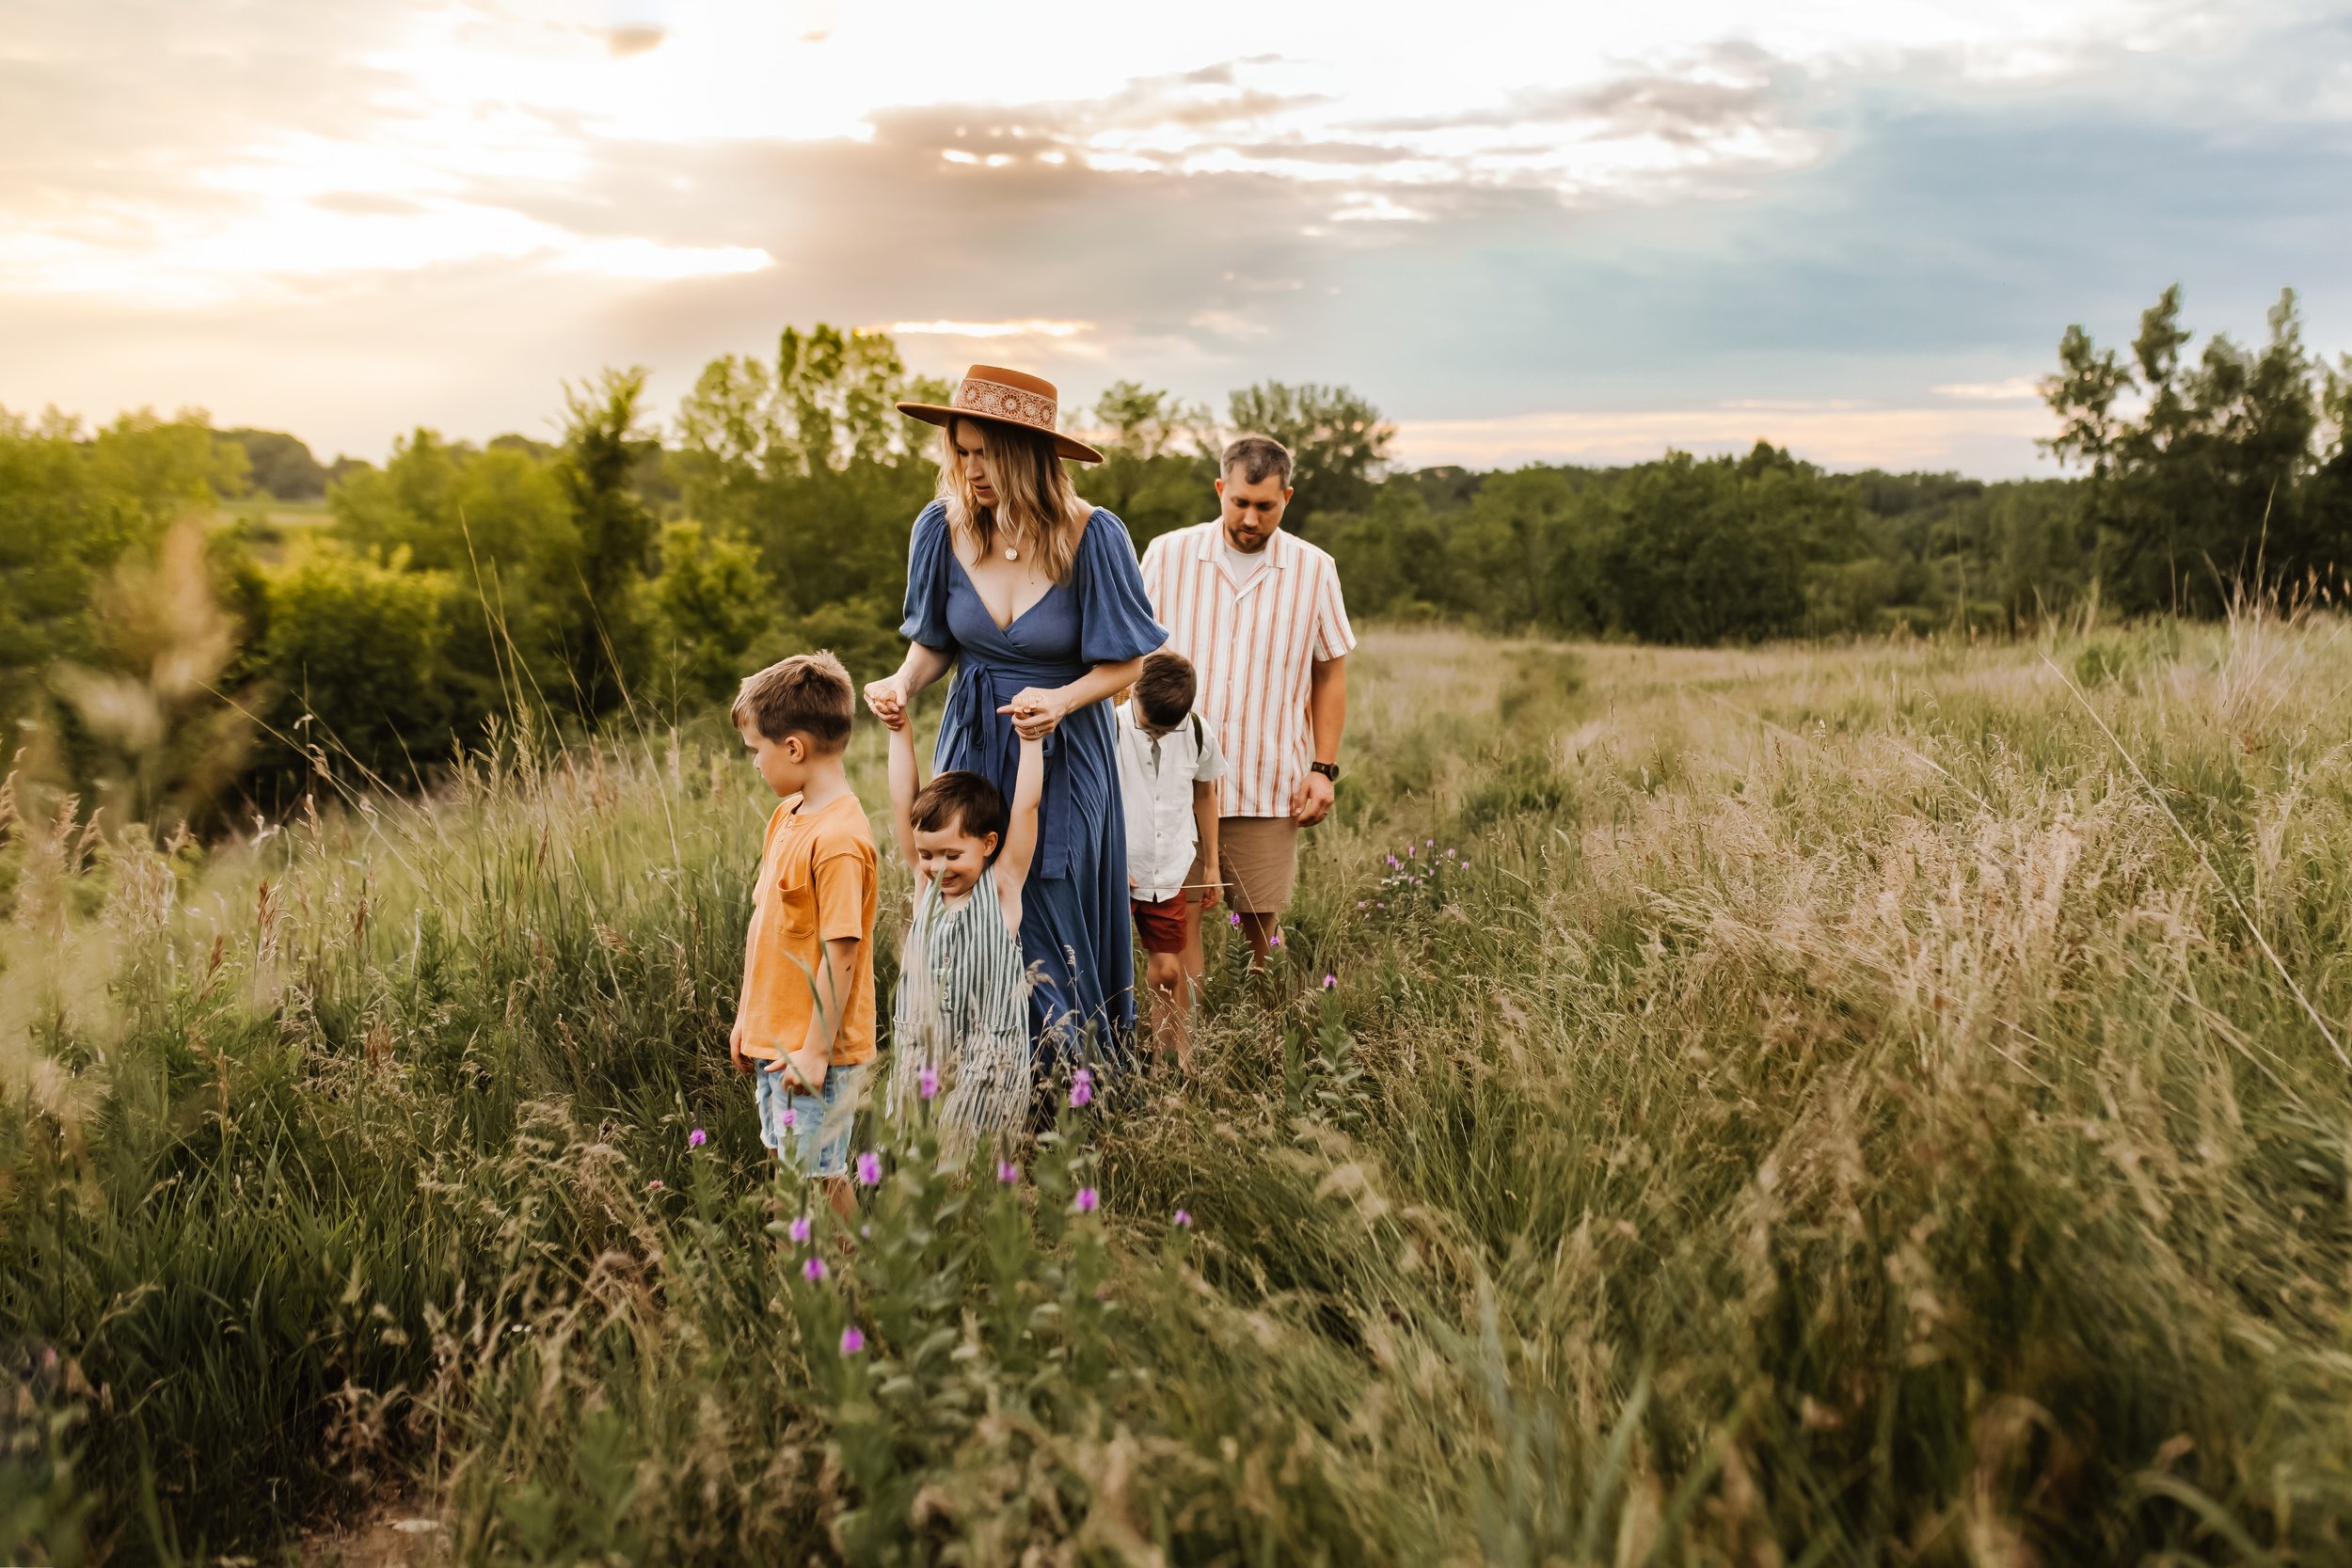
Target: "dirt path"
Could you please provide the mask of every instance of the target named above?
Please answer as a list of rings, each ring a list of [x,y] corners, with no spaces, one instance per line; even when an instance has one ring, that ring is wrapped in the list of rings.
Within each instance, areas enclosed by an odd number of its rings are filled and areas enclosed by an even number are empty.
[[[425,1513],[422,1499],[404,1498],[387,1503],[358,1521],[315,1532],[304,1539],[299,1560],[304,1568],[437,1568],[448,1560],[447,1537],[437,1519]]]

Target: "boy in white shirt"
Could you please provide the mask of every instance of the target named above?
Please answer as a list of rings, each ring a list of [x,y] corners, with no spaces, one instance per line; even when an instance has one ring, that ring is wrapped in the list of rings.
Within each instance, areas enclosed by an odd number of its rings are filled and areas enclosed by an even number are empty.
[[[1198,681],[1192,664],[1180,655],[1163,651],[1148,656],[1128,701],[1118,712],[1118,750],[1127,840],[1131,910],[1146,955],[1145,980],[1151,994],[1152,1035],[1160,1049],[1173,1052],[1181,1068],[1189,1069],[1191,987],[1183,963],[1191,915],[1184,880],[1196,863],[1209,869],[1198,906],[1204,911],[1217,900],[1217,780],[1226,768],[1213,734],[1193,708]]]

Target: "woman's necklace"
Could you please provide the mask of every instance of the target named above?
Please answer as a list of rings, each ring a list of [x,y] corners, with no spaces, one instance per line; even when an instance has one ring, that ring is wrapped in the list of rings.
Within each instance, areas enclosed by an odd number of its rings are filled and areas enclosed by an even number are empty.
[[[1019,551],[1012,546],[1009,544],[1004,548],[1004,557],[1009,562],[1013,562],[1019,560]]]

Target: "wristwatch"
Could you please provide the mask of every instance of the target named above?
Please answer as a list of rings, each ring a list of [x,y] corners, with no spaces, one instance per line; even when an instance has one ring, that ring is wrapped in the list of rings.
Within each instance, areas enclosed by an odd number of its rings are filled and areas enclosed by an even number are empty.
[[[1319,761],[1314,761],[1310,764],[1311,771],[1320,775],[1334,783],[1338,781],[1341,772],[1338,764]]]

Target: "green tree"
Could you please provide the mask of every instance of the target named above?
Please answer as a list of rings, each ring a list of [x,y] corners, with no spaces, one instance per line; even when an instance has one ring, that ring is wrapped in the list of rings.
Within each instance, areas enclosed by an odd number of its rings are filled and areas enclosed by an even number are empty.
[[[894,404],[919,389],[912,384],[890,336],[818,324],[804,334],[789,326],[782,332],[773,366],[749,356],[725,356],[708,363],[680,405],[677,420],[688,508],[699,516],[724,512],[729,492],[749,483],[900,459],[917,452],[932,429],[899,416]],[[930,401],[944,401],[946,389],[930,383]]]
[[[908,376],[887,335],[841,331],[820,324],[806,333],[787,329],[774,365],[732,355],[711,362],[681,403],[676,424],[679,445],[673,466],[682,481],[684,513],[719,536],[746,541],[757,550],[784,619],[794,623],[828,606],[854,605],[867,632],[879,637],[897,626],[910,523],[933,494],[936,469],[924,456],[935,430],[896,413],[898,399],[946,400],[946,387]]]
[[[88,659],[92,651],[91,596],[98,580],[124,551],[159,536],[159,524],[132,499],[100,484],[72,422],[53,410],[39,425],[0,409],[0,719],[21,718],[31,702],[39,674],[53,658]]]
[[[453,583],[444,572],[414,569],[403,552],[380,562],[323,541],[268,578],[269,616],[262,661],[279,693],[272,728],[282,739],[267,760],[281,781],[296,782],[310,767],[381,779],[395,786],[418,784],[449,746],[452,732],[443,658]]]
[[[772,628],[773,590],[759,567],[756,550],[740,542],[713,535],[700,523],[678,520],[664,527],[660,546],[660,570],[651,588],[656,615],[658,695],[672,711],[719,700],[731,692],[748,669],[746,655],[762,633]]]
[[[1818,568],[1856,559],[1864,544],[1859,505],[1851,486],[1836,484],[1779,449],[1760,443],[1745,458],[1703,461],[1674,451],[1662,462],[1634,469],[1615,494],[1622,520],[1598,555],[1619,626],[1644,641],[1701,643],[1791,635],[1805,628],[1809,585],[1823,581]]]
[[[252,486],[279,500],[315,499],[326,495],[328,474],[306,444],[288,433],[243,428],[219,432],[218,439],[239,445],[249,463]]]
[[[1202,520],[1216,513],[1215,428],[1205,408],[1184,404],[1171,393],[1147,389],[1137,383],[1122,380],[1104,391],[1092,409],[1105,461],[1080,475],[1082,493],[1121,517],[1139,549],[1161,533]]]
[[[223,495],[240,492],[246,481],[242,451],[220,447],[199,412],[166,421],[146,411],[124,415],[87,438],[77,422],[52,409],[38,424],[0,409],[0,721],[8,726],[9,754],[27,735],[40,739],[43,764],[69,790],[87,790],[119,752],[88,720],[136,707],[114,681],[145,681],[151,671],[120,662],[131,654],[118,635],[125,617],[105,612],[110,593],[118,605],[128,601],[109,583],[132,571],[149,572],[174,522],[208,518]],[[177,679],[167,679],[167,705],[182,704],[187,694]]]
[[[642,369],[604,372],[592,386],[567,389],[564,453],[556,469],[568,499],[580,546],[572,575],[575,593],[564,627],[574,698],[585,717],[599,717],[622,705],[632,673],[645,668],[651,641],[642,594],[653,562],[655,526],[653,515],[630,484],[636,463],[637,426],[645,373]]]
[[[471,739],[484,719],[520,704],[571,710],[571,661],[580,608],[581,539],[571,499],[556,466],[517,442],[478,451],[421,429],[396,442],[383,469],[360,469],[334,488],[329,501],[342,537],[377,561],[403,560],[410,569],[437,573],[452,597],[444,617],[446,711],[458,735]]]
[[[1333,555],[1351,617],[1422,620],[1442,615],[1480,614],[1484,605],[1461,590],[1470,578],[1448,524],[1460,519],[1436,516],[1421,492],[1408,483],[1393,481],[1379,487],[1370,513],[1327,515],[1318,531],[1318,542]]]
[[[183,410],[171,420],[161,420],[149,409],[122,415],[94,436],[87,453],[94,482],[105,492],[124,499],[157,529],[192,511],[210,511],[223,498],[244,495],[250,486],[250,467],[241,446],[218,439],[202,410]]]
[[[2303,568],[2307,586],[2313,592],[2324,592],[2328,603],[2344,604],[2347,594],[2346,573],[2352,573],[2352,354],[2323,372],[2320,425],[2328,444],[2311,479],[2301,510],[2305,535]]]
[[[1535,629],[1562,635],[1590,635],[1603,628],[1610,611],[1599,562],[1619,520],[1617,515],[1592,496],[1588,477],[1579,470],[1532,465],[1515,472],[1489,475],[1470,500],[1449,541],[1459,572],[1479,585],[1481,601],[1474,612],[1495,626]]]
[[[2176,284],[2142,315],[2129,365],[2095,345],[2081,326],[2070,326],[2059,346],[2060,371],[2043,382],[2043,394],[2061,425],[2047,446],[2061,461],[2087,467],[2086,517],[2099,540],[2099,575],[2119,610],[2215,612],[2236,589],[2317,571],[2335,551],[2330,528],[2315,527],[2303,515],[2301,483],[2318,467],[2312,444],[2321,426],[2318,368],[2304,346],[2294,293],[2285,290],[2269,314],[2267,342],[2255,352],[2216,334],[2193,365],[2183,358],[2193,335],[2180,322],[2181,295]],[[2117,404],[2135,391],[2147,401],[2137,419],[2118,411]]]

